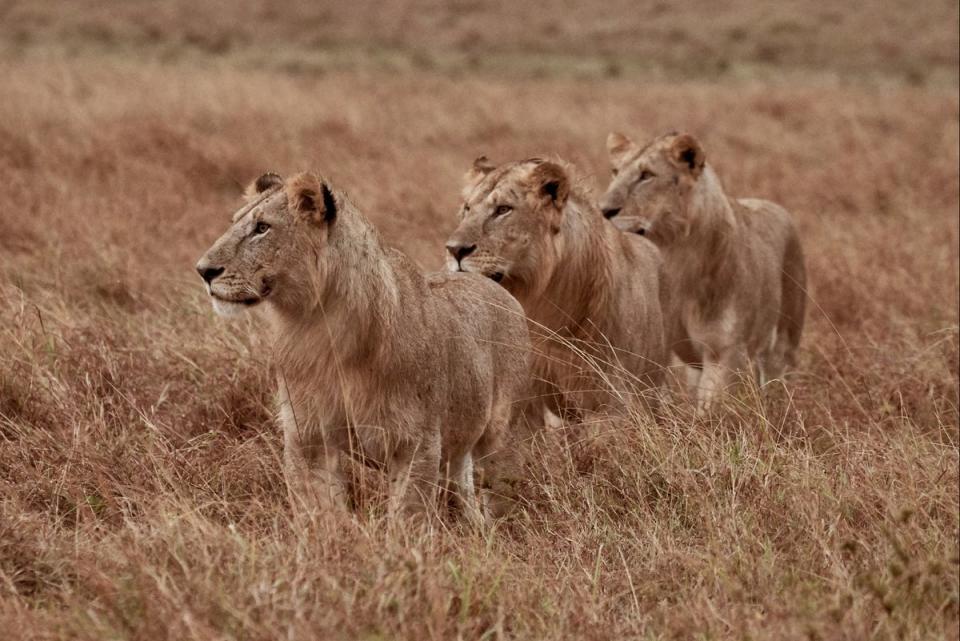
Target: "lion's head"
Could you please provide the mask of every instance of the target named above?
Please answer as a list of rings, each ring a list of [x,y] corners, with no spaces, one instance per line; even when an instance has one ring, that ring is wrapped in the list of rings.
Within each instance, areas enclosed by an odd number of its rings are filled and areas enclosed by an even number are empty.
[[[559,261],[562,239],[560,234],[564,211],[570,191],[570,181],[567,171],[557,163],[534,158],[495,167],[481,156],[467,174],[459,226],[445,245],[449,254],[447,264],[450,271],[477,272],[499,282],[516,296],[537,293],[550,278]]]
[[[216,312],[224,316],[234,315],[268,300],[281,307],[288,306],[294,308],[316,291],[316,286],[303,274],[317,274],[317,261],[326,248],[330,228],[336,218],[338,209],[337,199],[328,187],[315,175],[303,173],[284,181],[280,176],[268,172],[253,182],[246,191],[246,204],[233,215],[230,227],[207,251],[195,266],[204,281]]]
[[[671,133],[660,137],[642,148],[621,133],[610,133],[607,142],[613,177],[599,204],[603,214],[622,230],[649,236],[658,243],[667,243],[687,233],[693,221],[689,219],[691,193],[704,170],[705,156],[700,143],[692,135]]]

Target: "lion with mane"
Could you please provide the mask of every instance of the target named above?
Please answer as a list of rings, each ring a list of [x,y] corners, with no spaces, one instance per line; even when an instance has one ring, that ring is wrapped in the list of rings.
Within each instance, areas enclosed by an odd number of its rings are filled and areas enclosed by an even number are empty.
[[[617,411],[639,394],[643,400],[655,400],[650,393],[662,380],[665,355],[660,297],[660,258],[658,249],[646,239],[622,233],[602,217],[583,188],[574,180],[571,166],[536,158],[494,166],[481,156],[467,174],[459,225],[446,244],[450,272],[476,272],[498,282],[519,300],[528,316],[534,347],[534,397],[552,411],[563,414],[604,409]]]
[[[424,274],[403,254],[386,246],[376,230],[342,193],[314,174],[302,173],[286,180],[272,173],[261,177],[248,189],[246,202],[234,215],[230,227],[196,265],[218,314],[230,315],[254,308],[262,309],[271,331],[279,395],[279,420],[284,432],[285,475],[293,498],[325,507],[345,506],[341,456],[357,453],[387,470],[391,480],[391,506],[413,511],[432,510],[440,477],[471,521],[482,517],[474,487],[473,466],[482,463],[489,484],[494,484],[501,440],[514,418],[517,397],[528,383],[529,336],[521,307],[508,293],[488,280],[471,274]]]

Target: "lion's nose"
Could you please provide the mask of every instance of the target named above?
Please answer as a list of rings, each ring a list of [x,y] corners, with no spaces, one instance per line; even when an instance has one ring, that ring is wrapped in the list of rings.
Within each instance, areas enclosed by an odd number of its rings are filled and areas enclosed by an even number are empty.
[[[224,267],[218,267],[210,266],[201,262],[196,267],[197,271],[206,283],[209,284],[218,276],[224,272]]]
[[[607,208],[602,210],[602,212],[605,218],[610,219],[614,217],[621,212],[621,208]]]
[[[473,244],[468,245],[459,243],[452,242],[446,244],[446,248],[448,251],[458,262],[476,250],[477,246]]]

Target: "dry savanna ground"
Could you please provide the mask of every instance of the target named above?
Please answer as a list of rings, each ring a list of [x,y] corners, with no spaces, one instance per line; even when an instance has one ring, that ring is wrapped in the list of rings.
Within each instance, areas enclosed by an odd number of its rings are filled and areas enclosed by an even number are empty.
[[[577,13],[531,31],[534,53],[517,51],[516,73],[411,65],[382,65],[371,59],[346,67],[285,31],[284,43],[318,65],[275,65],[261,42],[181,55],[159,10],[146,45],[130,35],[131,9],[54,12],[43,2],[4,8],[0,148],[0,637],[31,639],[958,639],[958,115],[955,5],[933,4],[891,29],[894,51],[858,16],[832,45],[855,51],[836,65],[792,65],[792,53],[761,61],[769,71],[739,74],[761,40],[739,25],[776,23],[767,13],[722,23],[731,42],[689,38],[727,51],[732,62],[724,72],[669,60],[654,74],[627,65],[572,74],[536,65],[553,57]],[[605,185],[604,137],[614,127],[644,138],[675,128],[699,135],[730,193],[776,199],[796,214],[809,258],[810,305],[798,376],[787,388],[739,392],[707,419],[670,406],[664,422],[602,420],[549,433],[537,445],[523,511],[485,533],[397,526],[381,516],[376,473],[359,470],[357,518],[293,527],[283,484],[267,342],[252,319],[227,324],[213,316],[192,264],[226,225],[244,183],[264,171],[316,168],[347,191],[392,242],[431,269],[441,266],[444,239],[454,226],[461,176],[477,154],[504,160],[545,153],[574,161],[597,192]],[[613,29],[609,56],[635,60],[649,52]],[[430,23],[454,58],[474,41]],[[397,32],[376,35],[397,49],[410,45]],[[700,71],[670,81],[671,65]],[[790,82],[769,79],[779,64],[790,72]],[[478,26],[475,47],[494,47]],[[925,25],[924,38],[896,38]],[[810,36],[807,50],[829,57]],[[346,17],[337,32],[354,38]]]

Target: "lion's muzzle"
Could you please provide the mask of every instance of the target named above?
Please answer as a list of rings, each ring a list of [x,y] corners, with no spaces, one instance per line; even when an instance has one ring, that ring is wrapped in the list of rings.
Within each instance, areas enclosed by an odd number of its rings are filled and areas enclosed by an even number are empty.
[[[226,269],[222,267],[209,265],[205,261],[201,260],[196,266],[196,270],[207,285],[211,285],[214,279],[222,274]]]

